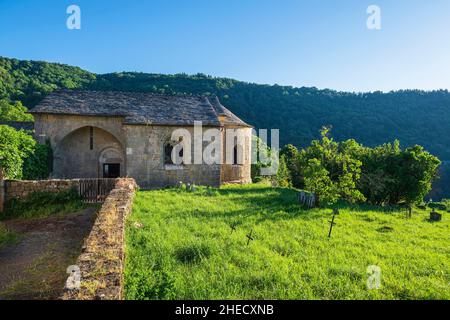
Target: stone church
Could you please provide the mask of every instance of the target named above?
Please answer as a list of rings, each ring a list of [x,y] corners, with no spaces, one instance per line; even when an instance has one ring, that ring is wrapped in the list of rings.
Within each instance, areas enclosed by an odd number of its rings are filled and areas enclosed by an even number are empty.
[[[74,178],[103,178],[130,177],[135,179],[141,188],[158,188],[175,185],[180,181],[202,185],[219,186],[224,183],[251,183],[251,155],[252,127],[240,119],[221,104],[216,96],[164,95],[133,92],[110,92],[67,90],[60,90],[50,94],[30,112],[35,118],[35,134],[38,142],[50,141],[54,151],[53,178],[69,179]],[[218,142],[220,146],[218,156],[220,161],[212,164],[200,163],[173,163],[174,147],[179,144],[177,151],[181,157],[186,157],[185,149],[192,153],[199,148],[193,145],[198,142],[202,151],[208,144],[201,135],[200,141],[190,140],[191,146],[187,146],[185,140],[173,141],[172,133],[177,129],[184,129],[195,137],[194,130],[194,122],[202,124],[203,131],[213,128],[220,133]],[[231,139],[225,132],[231,130],[239,132],[240,138]],[[232,156],[225,156],[229,149],[228,143],[232,144]]]

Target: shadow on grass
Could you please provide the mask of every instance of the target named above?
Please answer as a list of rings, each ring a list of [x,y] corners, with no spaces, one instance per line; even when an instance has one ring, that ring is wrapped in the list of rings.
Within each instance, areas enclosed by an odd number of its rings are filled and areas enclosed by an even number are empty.
[[[386,206],[381,206],[369,204],[352,204],[347,202],[341,201],[336,204],[329,207],[333,209],[335,208],[345,210],[362,212],[366,212],[387,213],[385,214],[394,213],[403,213],[407,211],[407,209],[403,207],[398,205]]]

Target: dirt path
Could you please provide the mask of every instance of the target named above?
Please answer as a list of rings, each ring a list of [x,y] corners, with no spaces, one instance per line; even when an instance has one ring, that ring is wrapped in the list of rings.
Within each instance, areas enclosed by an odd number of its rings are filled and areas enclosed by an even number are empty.
[[[57,299],[61,293],[67,278],[66,270],[69,265],[73,265],[81,251],[83,240],[89,233],[95,218],[97,208],[92,207],[76,213],[39,219],[27,220],[12,220],[3,222],[7,228],[20,234],[21,238],[20,243],[0,249],[0,300],[5,299]]]

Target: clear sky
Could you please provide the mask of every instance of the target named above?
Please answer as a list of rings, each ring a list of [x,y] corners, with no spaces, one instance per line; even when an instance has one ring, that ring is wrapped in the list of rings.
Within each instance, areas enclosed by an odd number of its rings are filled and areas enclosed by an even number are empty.
[[[299,86],[312,86],[350,91],[367,91],[417,88],[422,89],[450,89],[450,0],[307,0],[75,0],[0,0],[0,56],[65,63],[78,66],[93,72],[138,71],[156,73],[202,73],[233,78],[250,82]],[[69,30],[66,26],[66,8],[73,3],[81,8],[81,30]],[[381,30],[369,30],[366,25],[368,5],[377,4],[381,9]]]

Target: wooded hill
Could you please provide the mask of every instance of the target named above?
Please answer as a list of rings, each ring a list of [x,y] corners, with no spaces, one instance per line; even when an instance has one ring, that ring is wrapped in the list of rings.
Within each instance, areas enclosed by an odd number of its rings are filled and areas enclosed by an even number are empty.
[[[391,92],[353,93],[302,87],[298,88],[287,86],[253,84],[225,78],[216,78],[202,74],[192,75],[182,74],[168,75],[126,72],[99,75],[74,67],[55,63],[24,61],[0,57],[0,99],[19,100],[28,108],[33,107],[48,93],[58,88],[108,90],[141,91],[162,93],[209,94],[216,94],[226,106],[245,121],[259,128],[280,128],[281,145],[290,143],[298,147],[306,147],[312,139],[317,139],[322,126],[329,125],[333,126],[332,135],[338,141],[353,138],[366,146],[373,146],[399,139],[402,146],[419,144],[443,160],[450,160],[450,94],[447,90],[431,91],[412,90]]]

